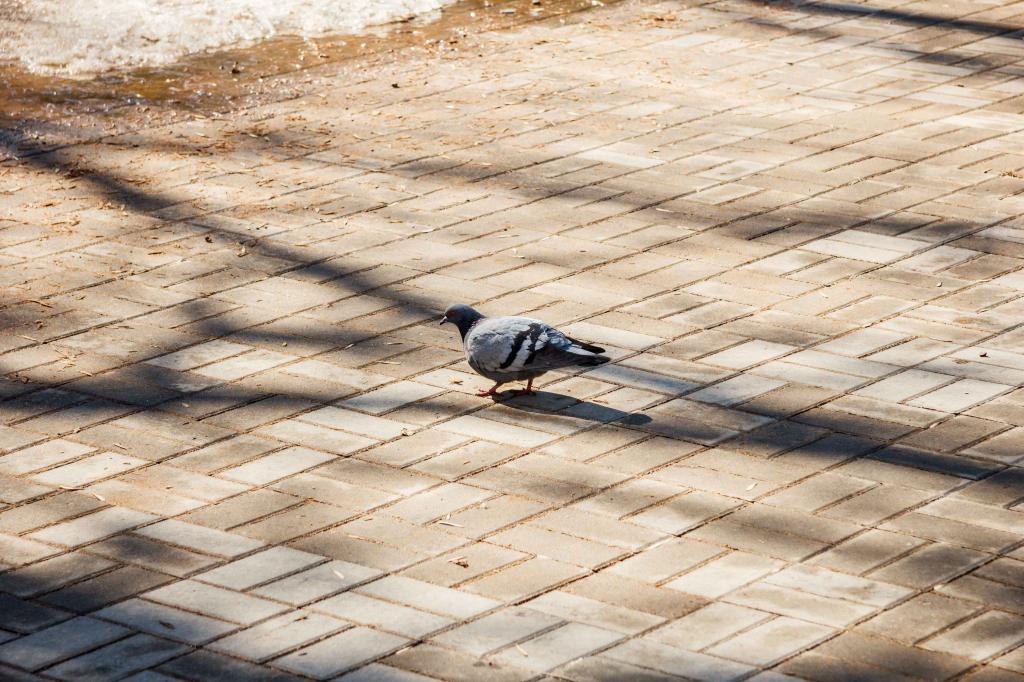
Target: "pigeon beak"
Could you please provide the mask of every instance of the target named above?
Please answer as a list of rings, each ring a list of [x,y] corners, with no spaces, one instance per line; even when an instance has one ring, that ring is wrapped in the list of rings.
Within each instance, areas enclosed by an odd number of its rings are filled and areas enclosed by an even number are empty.
[[[447,317],[442,317],[439,324],[442,325],[449,321]]]

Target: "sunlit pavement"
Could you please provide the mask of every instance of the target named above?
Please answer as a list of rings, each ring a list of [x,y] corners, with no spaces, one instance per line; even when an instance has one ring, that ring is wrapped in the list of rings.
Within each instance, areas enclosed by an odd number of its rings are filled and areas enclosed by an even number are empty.
[[[0,449],[0,675],[3,679],[130,680],[641,680],[1024,680],[1024,241],[1024,3],[774,4],[739,0],[598,7],[581,22],[549,22],[477,37],[472,50],[337,71],[330,88],[233,116],[197,119],[44,152],[23,141],[20,158],[0,164]],[[458,300],[497,314],[530,314],[607,348],[617,362],[580,375],[546,375],[537,397],[484,399],[451,328],[436,325],[444,306]]]

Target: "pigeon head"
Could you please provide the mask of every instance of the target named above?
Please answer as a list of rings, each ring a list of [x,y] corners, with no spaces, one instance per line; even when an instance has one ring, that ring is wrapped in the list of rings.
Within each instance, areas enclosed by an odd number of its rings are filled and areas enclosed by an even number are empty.
[[[464,338],[466,334],[475,323],[484,317],[483,315],[468,305],[460,304],[455,304],[448,307],[445,312],[439,324],[451,323],[455,324],[459,330],[462,337]]]

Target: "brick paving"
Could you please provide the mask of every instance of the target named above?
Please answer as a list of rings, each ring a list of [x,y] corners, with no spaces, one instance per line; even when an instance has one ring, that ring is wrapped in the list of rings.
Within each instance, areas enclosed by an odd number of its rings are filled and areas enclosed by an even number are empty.
[[[330,88],[230,116],[201,118],[26,155],[0,164],[0,420],[0,678],[15,680],[571,680],[1024,680],[1024,66],[1024,2],[800,4],[723,0],[602,7],[566,23],[544,22],[471,38],[471,49],[335,69]],[[451,301],[474,303],[486,312],[534,315],[608,347],[616,362],[584,374],[545,376],[537,397],[482,399],[455,337],[435,320]]]

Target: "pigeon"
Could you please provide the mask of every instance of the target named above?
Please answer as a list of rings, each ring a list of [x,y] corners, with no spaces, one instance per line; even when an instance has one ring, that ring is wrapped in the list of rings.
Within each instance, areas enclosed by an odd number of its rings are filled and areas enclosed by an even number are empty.
[[[477,373],[497,383],[488,390],[478,392],[479,396],[492,396],[503,383],[527,380],[526,390],[517,391],[518,395],[533,395],[532,384],[535,379],[550,370],[569,367],[595,367],[610,361],[603,348],[574,339],[545,323],[533,318],[514,316],[486,317],[468,305],[456,304],[447,308],[439,324],[454,323],[461,335],[468,363]]]

